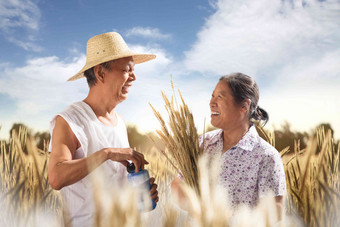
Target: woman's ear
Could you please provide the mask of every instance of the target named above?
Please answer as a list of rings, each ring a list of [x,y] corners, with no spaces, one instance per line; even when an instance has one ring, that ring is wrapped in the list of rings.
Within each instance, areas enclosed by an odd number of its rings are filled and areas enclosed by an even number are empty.
[[[250,99],[245,99],[242,103],[242,112],[246,112],[250,109],[251,101]]]
[[[94,68],[94,73],[97,79],[97,81],[99,81],[103,83],[104,81],[104,68],[100,65],[96,65]]]

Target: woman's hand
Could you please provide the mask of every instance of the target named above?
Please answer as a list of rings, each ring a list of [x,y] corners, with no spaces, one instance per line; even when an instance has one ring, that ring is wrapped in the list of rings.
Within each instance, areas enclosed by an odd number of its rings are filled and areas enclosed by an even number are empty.
[[[177,176],[171,184],[171,192],[173,196],[175,203],[182,209],[188,211],[190,210],[190,203],[189,199],[187,195],[183,189],[184,183],[182,179],[181,179]]]
[[[144,169],[144,165],[149,164],[145,159],[143,154],[134,150],[131,148],[106,148],[104,149],[103,150],[108,153],[107,154],[108,159],[122,163],[125,167],[129,163],[128,160],[132,161],[136,167],[135,172],[139,172],[139,169]]]

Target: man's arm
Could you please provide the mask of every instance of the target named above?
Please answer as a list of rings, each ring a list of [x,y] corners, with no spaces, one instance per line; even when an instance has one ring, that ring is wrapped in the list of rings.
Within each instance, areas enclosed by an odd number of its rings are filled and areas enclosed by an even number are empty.
[[[135,165],[144,169],[144,165],[149,163],[144,159],[144,155],[130,148],[105,148],[98,151],[87,157],[81,159],[73,160],[72,159],[74,153],[80,146],[79,142],[66,121],[62,117],[58,116],[56,122],[52,135],[52,147],[48,169],[48,176],[49,182],[52,188],[58,190],[66,186],[73,184],[82,179],[108,159],[120,162],[124,165],[127,165],[127,160],[131,160]],[[136,168],[137,173],[139,168]]]

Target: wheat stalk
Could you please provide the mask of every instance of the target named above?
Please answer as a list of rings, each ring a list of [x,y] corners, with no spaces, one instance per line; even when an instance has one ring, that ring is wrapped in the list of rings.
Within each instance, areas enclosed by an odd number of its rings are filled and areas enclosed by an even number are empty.
[[[47,168],[48,156],[47,151],[38,150],[33,138],[28,137],[26,128],[20,127],[17,133],[14,129],[8,143],[2,141],[0,148],[0,158],[3,162],[0,162],[0,177],[1,185],[0,192],[2,192],[0,200],[5,209],[8,218],[4,219],[6,226],[35,226],[40,218],[41,210],[44,210],[44,213],[50,213],[57,218],[61,217],[61,199],[58,193],[52,190],[48,183],[47,176]]]
[[[188,106],[185,102],[182,95],[178,89],[181,102],[180,106],[177,104],[177,100],[174,91],[173,82],[171,79],[171,85],[173,89],[173,95],[170,101],[163,91],[161,92],[165,105],[168,116],[168,125],[159,112],[149,103],[153,111],[161,126],[161,130],[157,130],[156,133],[163,142],[167,150],[167,155],[165,151],[161,151],[176,169],[178,169],[183,178],[185,183],[194,188],[199,193],[198,163],[198,159],[202,152],[199,146],[197,131],[194,122],[193,116]]]

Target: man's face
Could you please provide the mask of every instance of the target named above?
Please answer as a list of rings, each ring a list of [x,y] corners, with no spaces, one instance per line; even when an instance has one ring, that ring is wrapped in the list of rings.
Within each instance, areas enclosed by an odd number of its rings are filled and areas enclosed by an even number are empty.
[[[104,88],[107,89],[107,94],[113,97],[111,98],[118,101],[118,103],[119,103],[127,99],[129,90],[132,85],[133,81],[137,80],[136,79],[134,72],[134,63],[132,57],[126,57],[128,58],[124,58],[116,60],[113,64],[110,71],[106,70],[105,71],[104,84]]]

